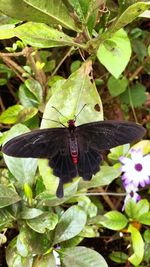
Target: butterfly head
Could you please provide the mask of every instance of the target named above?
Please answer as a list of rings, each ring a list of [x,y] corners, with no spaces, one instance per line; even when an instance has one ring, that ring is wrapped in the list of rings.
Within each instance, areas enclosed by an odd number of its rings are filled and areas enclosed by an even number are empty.
[[[72,120],[68,120],[68,125],[69,129],[75,129],[76,125],[75,127],[75,119],[70,119]]]

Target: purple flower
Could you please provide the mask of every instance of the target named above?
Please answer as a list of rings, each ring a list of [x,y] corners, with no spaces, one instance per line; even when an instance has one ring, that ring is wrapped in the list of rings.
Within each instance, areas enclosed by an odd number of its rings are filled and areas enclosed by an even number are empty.
[[[128,200],[132,199],[131,198],[136,202],[138,202],[141,198],[141,196],[137,193],[138,189],[139,188],[137,188],[132,184],[134,183],[131,183],[125,186],[125,191],[126,189],[127,194],[124,200],[124,204],[122,209],[123,211]]]
[[[133,184],[134,187],[138,188],[139,186],[143,187],[149,184],[150,184],[150,154],[143,156],[141,149],[137,150],[132,149],[131,152],[131,158],[124,157],[120,157],[120,161],[122,164],[121,170],[123,173],[122,178],[125,189],[129,184]]]
[[[120,157],[120,161],[122,164],[121,170],[123,173],[122,177],[123,185],[127,193],[126,198],[125,196],[124,204],[122,209],[123,211],[127,201],[132,198],[135,202],[138,202],[141,198],[139,194],[137,192],[140,186],[143,187],[146,185],[150,184],[150,154],[143,156],[141,149],[137,150],[132,149],[130,153],[131,153],[131,158],[124,157]]]

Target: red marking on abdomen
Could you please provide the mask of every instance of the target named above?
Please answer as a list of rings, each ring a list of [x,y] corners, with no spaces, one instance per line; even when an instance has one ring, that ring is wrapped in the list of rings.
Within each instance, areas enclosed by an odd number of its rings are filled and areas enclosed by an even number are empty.
[[[71,136],[73,137],[69,138],[70,152],[73,163],[76,164],[78,163],[78,147],[77,140],[75,136]]]
[[[76,155],[71,155],[72,157],[73,163],[76,164],[78,163],[78,156]]]

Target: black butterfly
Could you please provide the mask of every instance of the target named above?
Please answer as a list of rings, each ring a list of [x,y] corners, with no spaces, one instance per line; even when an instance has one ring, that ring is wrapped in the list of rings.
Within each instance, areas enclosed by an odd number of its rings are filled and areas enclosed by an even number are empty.
[[[143,127],[132,122],[102,121],[83,124],[79,126],[75,127],[75,120],[68,120],[68,127],[60,128],[53,128],[36,130],[16,137],[8,141],[3,148],[3,152],[9,156],[27,158],[44,158],[49,160],[49,165],[53,170],[54,175],[59,177],[59,185],[56,194],[59,198],[63,197],[63,184],[71,181],[74,177],[81,176],[85,180],[90,180],[93,174],[96,174],[100,169],[100,163],[102,159],[101,154],[101,150],[107,150],[116,146],[128,143],[141,138],[144,134],[145,130]]]

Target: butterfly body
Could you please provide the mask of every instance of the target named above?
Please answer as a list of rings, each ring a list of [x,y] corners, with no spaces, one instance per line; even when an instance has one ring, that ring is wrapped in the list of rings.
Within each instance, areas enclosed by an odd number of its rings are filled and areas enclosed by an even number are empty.
[[[8,141],[3,147],[3,152],[9,156],[27,158],[43,158],[48,159],[49,165],[53,170],[53,174],[59,178],[59,185],[56,194],[59,197],[63,197],[63,184],[71,181],[75,177],[80,176],[85,180],[90,180],[93,174],[96,174],[100,169],[100,163],[102,159],[101,154],[102,150],[107,150],[113,147],[127,143],[129,143],[140,138],[144,135],[145,131],[143,127],[132,122],[103,121],[88,123],[77,126],[75,126],[75,120],[68,120],[68,127],[42,129],[33,131],[16,137]]]

